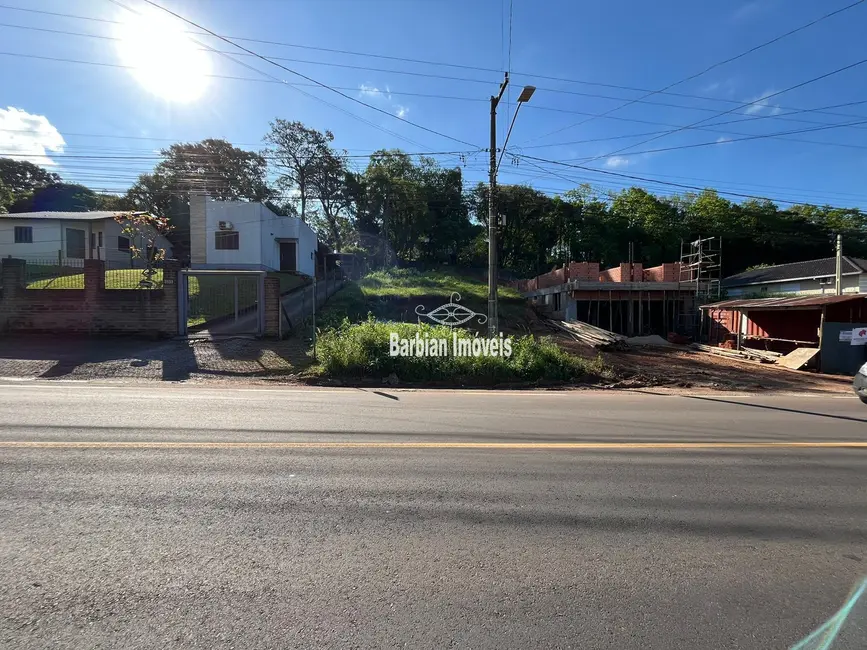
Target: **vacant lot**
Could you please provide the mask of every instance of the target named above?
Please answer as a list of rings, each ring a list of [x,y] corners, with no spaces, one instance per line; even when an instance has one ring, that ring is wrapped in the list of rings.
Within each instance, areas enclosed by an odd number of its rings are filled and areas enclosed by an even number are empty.
[[[370,273],[356,283],[350,283],[329,301],[318,320],[321,327],[337,326],[345,317],[354,323],[367,319],[368,312],[378,319],[405,322],[417,322],[420,318],[416,310],[427,313],[450,301],[453,293],[459,294],[459,304],[481,314],[487,314],[487,282],[483,277],[455,270],[421,272],[409,269],[394,269]],[[515,289],[500,286],[499,293],[500,330],[506,333],[526,333],[529,322],[525,317],[527,309],[526,302]],[[470,329],[485,329],[475,319],[464,326]]]

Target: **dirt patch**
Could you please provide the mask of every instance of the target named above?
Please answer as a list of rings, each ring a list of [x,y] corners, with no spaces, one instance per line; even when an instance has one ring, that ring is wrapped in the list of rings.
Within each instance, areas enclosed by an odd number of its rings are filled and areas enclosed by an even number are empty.
[[[691,351],[682,346],[673,346],[669,348],[637,347],[621,352],[601,352],[568,337],[544,330],[537,333],[553,336],[562,347],[575,355],[590,359],[601,356],[616,378],[608,387],[621,389],[632,388],[661,387],[734,391],[779,391],[786,392],[851,393],[851,378],[790,370],[774,365],[725,358],[706,353]]]

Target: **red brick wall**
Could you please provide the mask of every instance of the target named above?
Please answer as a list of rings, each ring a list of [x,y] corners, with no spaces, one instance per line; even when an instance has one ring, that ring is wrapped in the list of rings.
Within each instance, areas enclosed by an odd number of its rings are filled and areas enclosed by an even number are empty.
[[[655,267],[651,267],[644,270],[644,280],[650,282],[678,282],[680,278],[680,262],[666,263]]]
[[[167,262],[163,274],[164,288],[157,290],[104,290],[104,262],[97,260],[85,260],[85,289],[24,289],[24,263],[20,260],[4,259],[2,271],[3,292],[0,298],[0,326],[6,331],[21,331],[42,333],[133,334],[157,336],[173,336],[178,334],[177,263]]]
[[[537,285],[539,289],[553,287],[564,283],[568,281],[568,277],[567,268],[564,266],[563,268],[555,269],[548,273],[537,277]]]
[[[601,272],[599,279],[602,282],[615,282],[628,281],[629,275],[629,263],[622,263],[618,266]]]
[[[598,281],[600,274],[600,266],[598,262],[572,262],[568,268],[568,277],[569,281],[579,280],[590,281]]]

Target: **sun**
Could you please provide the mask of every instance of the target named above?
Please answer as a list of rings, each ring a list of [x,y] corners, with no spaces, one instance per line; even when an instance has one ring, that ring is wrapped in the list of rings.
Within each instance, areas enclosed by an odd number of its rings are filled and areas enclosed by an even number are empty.
[[[131,16],[119,25],[117,31],[117,47],[123,65],[130,67],[132,73],[146,91],[172,102],[186,103],[199,99],[206,89],[211,68],[209,56],[204,48],[193,41],[177,22],[156,13],[142,13]]]

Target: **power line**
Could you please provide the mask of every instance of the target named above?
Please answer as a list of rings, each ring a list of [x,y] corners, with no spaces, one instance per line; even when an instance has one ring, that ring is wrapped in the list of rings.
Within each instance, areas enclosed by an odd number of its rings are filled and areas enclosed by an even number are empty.
[[[648,96],[655,94],[661,94],[685,98],[736,104],[745,107],[750,106],[754,102],[743,102],[729,99],[682,93],[674,93],[657,90],[651,90],[621,85],[550,76],[533,73],[513,72],[510,76],[521,76],[536,79],[543,79],[644,93]],[[381,55],[299,45],[239,37],[226,37],[236,40],[266,43],[282,46],[325,51],[350,55],[381,58],[410,63],[445,66],[487,72],[501,72],[493,68],[428,61],[403,57]],[[499,82],[479,79],[441,75],[402,70],[386,69],[272,56],[270,59],[309,64],[423,77],[491,85]],[[0,23],[0,26],[77,36],[119,41],[117,37],[4,23]],[[4,8],[78,19],[92,20],[121,25],[121,21],[93,18],[54,12],[47,12],[0,5],[0,9]],[[552,88],[537,87],[540,91],[602,98],[621,101],[627,98],[616,97]],[[645,103],[653,105],[669,106],[699,110],[714,110],[680,105],[672,105],[656,102],[646,102],[640,97],[628,101],[632,103]],[[230,53],[204,46],[204,50],[220,54]],[[210,35],[206,32],[185,30],[187,34],[202,35]],[[850,114],[827,113],[842,117],[861,117]],[[356,90],[352,88],[333,86],[343,90]],[[246,53],[235,53],[242,56],[252,56]],[[790,107],[781,107],[787,110],[795,110]],[[224,77],[231,79],[245,79],[234,77]],[[79,63],[92,63],[81,61],[75,61]],[[248,81],[262,81],[252,79]]]
[[[227,38],[219,35],[212,31],[185,17],[150,0],[142,0],[149,5],[165,12],[184,22],[217,38],[243,51],[277,67],[337,94],[353,102],[425,131],[474,148],[473,144],[398,116],[388,111],[358,99],[313,78],[274,61]],[[109,0],[115,4],[122,6],[117,0]]]
[[[752,116],[735,122],[767,119],[816,124],[827,124],[827,122],[803,119],[792,119],[785,116],[809,112],[839,116],[862,118],[866,116],[831,112],[821,109],[794,109],[787,113]],[[100,66],[121,69],[135,69],[134,66],[103,62],[98,62],[13,52],[0,52],[0,56],[9,56],[65,63]],[[672,126],[677,126],[664,123],[631,118],[619,117],[604,113],[595,113],[529,104],[527,110],[537,110],[558,112],[621,121]],[[236,62],[269,77],[268,79],[259,79],[235,76],[210,74],[202,75],[207,78],[264,83],[275,83],[288,86],[297,89],[303,86],[308,87],[320,87],[316,84],[290,83],[270,76],[265,73],[240,62]],[[476,97],[465,97],[435,94],[389,91],[391,95],[420,97],[461,101],[483,102],[488,100]],[[683,109],[713,112],[717,117],[718,113],[715,109],[709,108],[636,100],[654,106],[662,106]],[[619,100],[623,98],[574,91],[538,88],[546,91],[581,96],[615,100]],[[334,105],[299,90],[303,94],[327,105],[341,110]],[[848,106],[866,104],[867,101],[856,101],[834,106]],[[393,132],[377,126],[380,130],[413,143],[419,144],[397,135]],[[352,87],[333,86],[334,89],[353,91],[358,89]],[[749,106],[753,104],[746,102],[735,102],[740,106]],[[228,53],[211,49],[212,52],[222,54],[228,57]],[[731,122],[724,122],[718,124],[726,124]],[[358,116],[356,119],[364,120]],[[372,125],[369,121],[365,123]]]
[[[640,176],[595,168],[574,164],[531,156],[523,156],[523,158],[544,163],[587,171],[612,176],[669,186],[701,192],[709,188],[686,184],[647,178]],[[782,200],[764,196],[717,190],[718,193],[748,199],[758,199],[791,203],[791,201]]]
[[[656,153],[702,147],[725,145],[737,142],[763,139],[795,134],[819,131],[850,126],[867,124],[867,119],[864,120],[836,125],[836,124],[779,132],[771,134],[763,134],[727,139],[718,139],[712,142],[706,142],[629,152],[630,155]],[[626,147],[611,154],[599,156],[572,159],[584,162],[591,162],[602,158],[606,158],[641,144],[655,140],[672,132],[668,131],[660,135],[649,139],[637,144]]]
[[[681,84],[699,77],[714,69],[732,62],[775,43],[787,37],[795,34],[829,18],[862,4],[865,0],[858,0],[844,7],[823,15],[818,18],[727,59],[713,64],[702,70],[670,84],[659,90],[652,91],[640,97],[613,108],[603,115],[614,112],[654,95],[668,90]],[[596,118],[592,117],[526,141],[531,142],[572,128],[589,122]]]
[[[655,136],[643,141],[601,156],[594,157],[590,160],[595,160],[608,157],[625,151],[634,147],[643,145],[669,135],[697,126],[715,118],[734,112],[737,108],[733,108],[722,112],[715,116],[711,116],[688,125],[674,129],[666,133]],[[789,87],[783,90],[768,94],[756,100],[755,103],[763,102],[771,98],[829,77],[851,69],[867,62],[867,58],[826,73]],[[823,126],[819,128],[799,131],[804,132],[812,130],[822,130]]]

